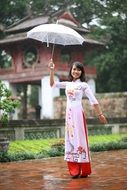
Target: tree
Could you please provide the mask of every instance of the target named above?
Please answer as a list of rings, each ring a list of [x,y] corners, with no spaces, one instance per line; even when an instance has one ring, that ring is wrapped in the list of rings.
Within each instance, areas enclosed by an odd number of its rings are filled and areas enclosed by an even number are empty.
[[[88,63],[93,64],[97,66],[98,75],[97,82],[98,86],[98,91],[101,92],[107,92],[126,91],[127,89],[127,77],[126,73],[127,69],[127,32],[126,34],[127,28],[127,10],[126,3],[125,1],[113,0],[114,1],[110,0],[104,2],[107,4],[103,4],[100,23],[101,25],[105,26],[104,29],[100,28],[98,28],[98,33],[100,34],[100,38],[105,40],[107,49],[105,51],[98,55],[94,56],[93,57]]]
[[[2,123],[2,124],[6,124],[8,122],[9,118],[9,114],[15,110],[20,104],[19,100],[16,98],[12,97],[12,93],[11,92],[1,80],[0,81],[0,119]]]
[[[59,0],[15,0],[9,1],[11,0],[1,0],[0,9],[0,23],[4,24],[5,26],[9,26],[9,25],[14,23],[19,20],[20,20],[26,16],[33,15],[37,15],[41,14],[42,15],[54,13],[57,11],[62,10],[68,10],[68,8],[81,23],[85,23],[89,24],[96,14],[95,13],[99,3],[94,0],[63,0],[65,1]]]
[[[91,64],[97,67],[97,88],[98,92],[123,91],[127,90],[127,74],[126,76],[127,64],[126,62],[127,58],[127,8],[125,0],[87,0],[64,0],[66,1],[58,0],[11,0],[13,1],[5,0],[1,0],[0,7],[0,24],[3,24],[4,26],[8,26],[16,21],[21,19],[32,14],[33,15],[45,15],[53,13],[62,9],[66,10],[69,9],[80,23],[83,24],[85,23],[89,29],[91,29],[90,37],[101,41],[106,44],[106,49],[100,53],[96,52],[91,56],[87,60],[87,64]],[[93,25],[93,21],[97,21],[97,25]]]
[[[0,23],[4,25],[6,27],[23,18],[26,16],[27,16],[27,1],[25,0],[11,0],[13,1],[7,0],[1,0],[0,5]]]

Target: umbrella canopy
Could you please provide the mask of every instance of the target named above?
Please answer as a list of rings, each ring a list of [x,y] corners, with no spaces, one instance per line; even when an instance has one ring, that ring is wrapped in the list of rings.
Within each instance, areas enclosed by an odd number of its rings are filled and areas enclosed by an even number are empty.
[[[40,25],[34,28],[27,33],[27,37],[30,38],[43,42],[46,42],[48,47],[49,42],[50,43],[57,44],[66,46],[67,45],[82,45],[85,40],[84,39],[81,35],[71,28],[68,27],[60,24],[42,24],[44,25]]]

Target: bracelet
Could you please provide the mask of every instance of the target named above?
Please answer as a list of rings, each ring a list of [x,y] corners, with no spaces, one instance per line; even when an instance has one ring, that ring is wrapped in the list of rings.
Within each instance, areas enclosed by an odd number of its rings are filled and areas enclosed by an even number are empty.
[[[98,116],[100,117],[100,116],[104,114],[102,113],[101,112]]]

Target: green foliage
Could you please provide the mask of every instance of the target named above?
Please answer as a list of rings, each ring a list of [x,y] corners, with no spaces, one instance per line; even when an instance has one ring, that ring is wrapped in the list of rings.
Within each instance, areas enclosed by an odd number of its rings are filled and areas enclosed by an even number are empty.
[[[0,50],[0,68],[4,69],[9,68],[11,67],[12,61],[11,56],[4,51],[2,50]]]
[[[11,0],[13,1],[7,0],[1,0],[0,5],[0,23],[1,23],[6,26],[8,26],[12,24],[17,21],[18,21],[24,17],[28,14],[27,9],[28,5],[27,7],[27,3],[30,2],[29,0],[28,1],[28,2],[26,1],[28,0]]]
[[[118,142],[112,142],[100,144],[94,144],[94,145],[90,147],[90,149],[92,152],[107,151],[112,150],[127,149],[127,142],[120,141]]]
[[[30,153],[38,154],[43,151],[47,151],[51,148],[52,144],[58,143],[61,140],[57,139],[41,139],[39,140],[31,140],[17,141],[13,141],[10,143],[9,150],[8,152],[11,153],[27,152],[32,152]]]
[[[64,154],[64,140],[60,140],[60,141],[56,143],[51,146],[51,150],[48,151],[48,154],[50,157],[61,156]]]
[[[0,161],[2,162],[6,162],[22,160],[35,159],[39,159],[48,157],[63,156],[64,154],[64,140],[62,139],[46,139],[42,140],[32,140],[16,141],[10,142],[9,152],[0,152]],[[102,151],[115,150],[122,149],[126,149],[127,147],[127,135],[125,134],[121,135],[117,134],[119,135],[107,135],[89,136],[89,138],[90,150],[94,152]]]
[[[126,30],[127,32],[127,8],[126,3],[125,1],[121,1],[117,0],[119,1],[107,1],[103,4],[100,19],[101,19],[100,24],[105,26],[105,28],[97,27],[93,30],[93,37],[96,30],[96,37],[99,33],[100,35],[100,39],[106,43],[106,47],[107,47],[104,51],[100,53],[96,53],[95,57],[94,54],[90,60],[89,58],[88,64],[95,65],[97,68],[97,86],[98,92],[111,92],[126,91],[127,87],[127,82],[126,84],[127,78],[126,72],[127,68],[127,35]]]
[[[11,92],[1,80],[0,81],[0,107],[1,113],[0,118],[2,123],[5,124],[8,122],[9,118],[9,114],[15,110],[15,108],[16,108],[20,105],[19,100],[14,99],[11,97],[12,93]]]
[[[70,10],[78,21],[82,24],[87,24],[88,28],[91,29],[91,34],[90,32],[89,37],[102,41],[106,44],[106,49],[99,52],[94,53],[91,57],[91,54],[89,58],[85,63],[89,65],[93,65],[97,67],[97,92],[107,92],[126,91],[127,87],[127,73],[126,75],[127,67],[127,31],[127,10],[126,1],[122,0],[108,0],[104,1],[92,0],[64,0],[66,1],[58,0],[42,0],[44,1],[38,0],[18,0],[20,1],[15,0],[11,1],[7,0],[1,0],[0,7],[0,23],[3,25],[8,26],[22,19],[27,16],[33,15],[35,16],[40,15],[50,15],[55,12],[61,10]],[[96,20],[98,21],[98,25],[94,24],[91,25],[91,21]],[[56,20],[51,20],[52,23]]]
[[[12,157],[6,152],[0,152],[0,162],[10,162],[11,161],[10,157]]]
[[[113,134],[115,135],[109,134],[107,135],[108,134],[102,135],[89,136],[89,142],[92,147],[94,144],[100,144],[112,142],[117,142],[121,140],[123,141],[123,139],[127,137],[127,134]]]
[[[126,149],[127,147],[127,135],[100,135],[98,136],[90,136],[89,140],[90,142],[90,150],[94,152],[103,151],[113,150]]]

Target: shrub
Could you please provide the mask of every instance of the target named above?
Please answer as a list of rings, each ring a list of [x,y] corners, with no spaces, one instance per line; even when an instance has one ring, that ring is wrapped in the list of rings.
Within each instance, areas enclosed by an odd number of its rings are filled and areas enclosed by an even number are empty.
[[[1,113],[0,118],[3,125],[6,125],[9,119],[9,114],[13,112],[15,109],[15,108],[19,106],[20,104],[19,100],[15,97],[12,97],[12,93],[0,79],[0,107]]]
[[[32,142],[37,145],[33,148],[33,149],[38,146],[40,151],[29,152],[27,148],[28,148],[28,146],[23,149],[23,152],[21,148],[20,151],[15,153],[15,150],[11,151],[0,153],[0,161],[3,162],[17,161],[21,160],[38,159],[49,157],[63,156],[64,154],[64,140],[59,140],[53,139],[55,140],[51,141],[48,139],[48,141],[44,140],[43,141],[45,145],[45,150],[44,147],[41,147],[40,148],[38,143],[34,141],[30,141],[31,145],[30,147],[32,147]],[[107,142],[107,136],[102,136],[106,141],[105,140],[96,142],[95,144],[91,144],[90,149],[93,152],[106,151],[113,150],[126,149],[127,147],[127,137],[125,136],[121,138],[118,136],[120,138],[114,138],[114,142],[112,139],[114,136],[110,137],[111,140],[110,141],[108,140]],[[16,147],[18,148],[15,148],[19,150],[18,147],[20,147],[21,143],[22,142],[19,142]],[[42,145],[42,141],[39,141],[40,145]],[[46,142],[48,142],[48,147],[46,146]],[[27,140],[27,144],[29,144],[28,142]],[[99,136],[98,136],[96,137],[101,137]]]

